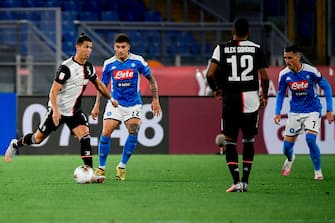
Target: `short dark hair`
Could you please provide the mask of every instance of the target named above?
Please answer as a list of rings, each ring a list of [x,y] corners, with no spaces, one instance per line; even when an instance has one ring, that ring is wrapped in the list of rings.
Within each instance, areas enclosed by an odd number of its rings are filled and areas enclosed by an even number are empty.
[[[294,45],[291,45],[285,48],[284,51],[285,52],[291,52],[296,53],[301,51],[297,45],[293,44]]]
[[[76,41],[76,45],[80,45],[84,43],[84,41],[92,42],[92,40],[87,36],[83,33],[81,33],[79,37],[78,37]]]
[[[235,30],[235,34],[240,37],[244,37],[248,35],[249,33],[249,24],[247,20],[243,18],[239,18],[234,22],[233,27]]]
[[[120,33],[116,35],[114,39],[114,42],[117,43],[121,43],[126,42],[130,44],[130,39],[128,35],[124,33]]]

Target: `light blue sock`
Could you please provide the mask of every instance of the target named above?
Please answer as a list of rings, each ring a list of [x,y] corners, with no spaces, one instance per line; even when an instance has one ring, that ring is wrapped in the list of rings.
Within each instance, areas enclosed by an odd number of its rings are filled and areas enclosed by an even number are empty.
[[[100,136],[100,139],[98,147],[99,161],[99,166],[104,167],[106,166],[107,157],[108,157],[110,151],[111,143],[110,137],[102,136]]]
[[[306,141],[308,145],[310,152],[310,157],[311,159],[315,170],[319,170],[321,169],[321,165],[320,150],[317,144],[316,143],[316,134],[306,133]]]
[[[137,135],[129,135],[124,146],[122,156],[121,162],[126,165],[129,159],[133,153],[136,147],[137,143]]]
[[[293,149],[294,143],[292,142],[284,141],[283,148],[283,154],[287,156],[285,157],[287,157],[289,161],[291,161],[293,157]]]

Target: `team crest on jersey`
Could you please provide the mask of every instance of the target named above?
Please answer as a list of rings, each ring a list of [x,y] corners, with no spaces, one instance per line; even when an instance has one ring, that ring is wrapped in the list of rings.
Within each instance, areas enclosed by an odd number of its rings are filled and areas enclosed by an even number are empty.
[[[61,72],[58,77],[59,80],[63,80],[65,76],[65,73]]]
[[[293,90],[297,91],[306,90],[308,89],[308,85],[309,85],[307,80],[301,80],[303,81],[290,82],[288,83],[290,88]]]
[[[132,79],[134,76],[134,71],[131,69],[127,69],[123,70],[115,70],[113,71],[113,75],[115,80],[121,80]]]

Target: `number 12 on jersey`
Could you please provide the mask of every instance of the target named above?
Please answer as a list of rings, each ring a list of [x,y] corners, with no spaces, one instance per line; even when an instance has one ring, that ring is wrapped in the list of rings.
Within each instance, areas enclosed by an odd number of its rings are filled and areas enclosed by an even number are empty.
[[[241,56],[239,61],[236,60],[238,60],[236,55],[233,55],[229,58],[227,58],[227,63],[230,63],[231,65],[232,70],[231,74],[228,78],[229,81],[249,81],[253,80],[254,76],[250,73],[253,71],[253,57],[250,55],[243,55]],[[239,77],[238,68],[240,68],[241,72],[240,76]]]

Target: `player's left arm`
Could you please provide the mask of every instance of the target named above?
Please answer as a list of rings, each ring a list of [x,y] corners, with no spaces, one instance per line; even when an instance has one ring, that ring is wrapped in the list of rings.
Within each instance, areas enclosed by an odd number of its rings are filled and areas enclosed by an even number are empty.
[[[258,70],[260,76],[261,82],[262,94],[260,100],[261,107],[265,107],[267,104],[268,95],[269,85],[269,78],[268,73],[266,68],[262,68]]]
[[[159,100],[158,90],[158,86],[157,82],[155,78],[152,74],[150,74],[145,77],[148,79],[150,86],[150,87],[152,94],[152,98],[153,96],[151,107],[154,114],[155,115],[159,116],[161,112],[161,108]]]
[[[111,98],[111,96],[108,89],[104,83],[98,78],[97,77],[94,81],[93,79],[93,82],[97,90],[106,98],[110,100]]]
[[[329,123],[330,123],[334,120],[333,109],[333,104],[332,89],[330,85],[326,79],[325,79],[323,75],[318,83],[319,87],[323,89],[326,100],[326,117]]]
[[[112,98],[107,87],[98,77],[96,73],[96,71],[93,65],[89,63],[88,62],[85,66],[87,67],[84,69],[85,74],[88,78],[94,85],[97,90],[106,98],[109,100]]]

